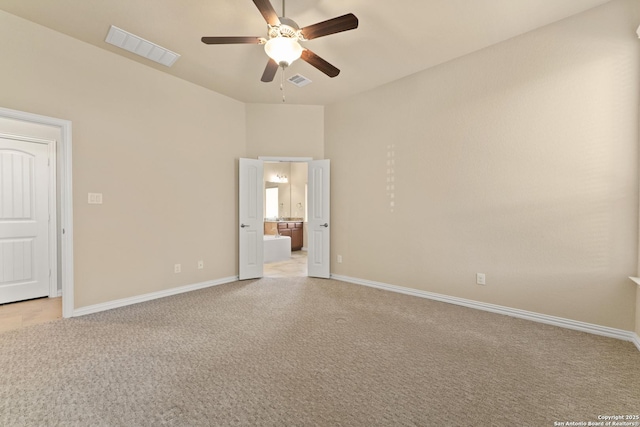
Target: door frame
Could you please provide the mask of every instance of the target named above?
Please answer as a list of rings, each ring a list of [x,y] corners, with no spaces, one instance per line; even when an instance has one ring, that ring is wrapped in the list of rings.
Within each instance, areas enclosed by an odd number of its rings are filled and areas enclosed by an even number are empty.
[[[314,157],[287,157],[273,156],[275,157],[267,156],[258,156],[258,160],[262,160],[264,162],[289,162],[308,163],[314,160]],[[307,255],[309,252],[311,248],[307,248]],[[331,256],[329,252],[329,260]],[[307,224],[308,227],[308,221]],[[319,160],[321,159],[316,159]],[[308,277],[308,272],[307,275]]]
[[[58,241],[57,234],[57,201],[56,178],[56,140],[38,138],[27,136],[11,134],[0,132],[0,138],[8,139],[20,142],[28,143],[43,144],[47,146],[48,164],[48,187],[47,191],[48,197],[48,223],[47,227],[48,233],[48,247],[49,289],[48,294],[49,298],[58,297],[57,277],[58,263],[57,245]]]
[[[51,169],[55,177],[51,183],[54,188],[54,200],[59,195],[60,207],[60,228],[51,226],[49,230],[54,230],[55,240],[60,239],[61,251],[57,254],[57,247],[55,252],[61,261],[62,299],[62,314],[64,318],[74,317],[74,280],[73,267],[74,263],[73,250],[73,204],[72,181],[72,125],[71,121],[24,112],[0,107],[0,117],[31,123],[50,126],[58,129],[60,133],[60,140],[55,144],[50,145],[50,151],[55,149],[54,164]],[[59,183],[60,194],[55,194]],[[54,263],[57,270],[57,258]],[[53,219],[56,213],[54,209]]]

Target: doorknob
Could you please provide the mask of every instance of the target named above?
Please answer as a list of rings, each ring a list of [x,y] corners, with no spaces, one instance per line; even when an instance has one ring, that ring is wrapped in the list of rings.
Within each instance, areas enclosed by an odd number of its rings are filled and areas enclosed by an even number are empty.
[[[319,225],[322,227],[326,227],[324,228],[328,227],[328,223],[326,223]]]
[[[250,225],[242,224],[241,223],[241,228],[250,227]]]

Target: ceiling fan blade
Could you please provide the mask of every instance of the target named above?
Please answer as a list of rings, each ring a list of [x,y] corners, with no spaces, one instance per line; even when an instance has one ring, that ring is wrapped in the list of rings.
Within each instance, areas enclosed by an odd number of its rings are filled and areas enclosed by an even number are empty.
[[[280,22],[277,14],[269,0],[252,0],[268,24],[273,26],[280,25]]]
[[[262,82],[269,82],[273,81],[274,78],[279,66],[273,59],[269,59],[269,61],[266,66],[261,79]]]
[[[358,27],[358,19],[354,14],[350,13],[342,16],[308,26],[301,29],[304,38],[308,40],[333,34],[354,29]]]
[[[314,53],[307,49],[304,49],[300,58],[330,77],[336,77],[341,71]]]
[[[257,37],[202,37],[201,39],[203,43],[208,44],[260,44],[262,39],[263,38]]]

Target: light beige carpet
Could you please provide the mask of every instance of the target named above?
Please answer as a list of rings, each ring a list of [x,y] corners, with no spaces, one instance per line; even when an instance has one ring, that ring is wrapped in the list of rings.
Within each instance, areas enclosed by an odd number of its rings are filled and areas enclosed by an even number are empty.
[[[238,282],[78,318],[67,319],[0,334],[0,426],[231,426],[235,425],[302,426],[553,426],[555,422],[597,421],[599,415],[640,414],[640,352],[630,343],[409,296],[329,280],[290,278]]]

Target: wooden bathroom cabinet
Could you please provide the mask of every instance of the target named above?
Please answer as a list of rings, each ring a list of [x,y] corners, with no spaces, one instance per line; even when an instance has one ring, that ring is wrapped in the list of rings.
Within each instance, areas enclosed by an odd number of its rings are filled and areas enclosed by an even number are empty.
[[[301,250],[303,246],[303,222],[277,222],[278,233],[283,236],[289,236],[291,239],[291,250],[294,251]]]

